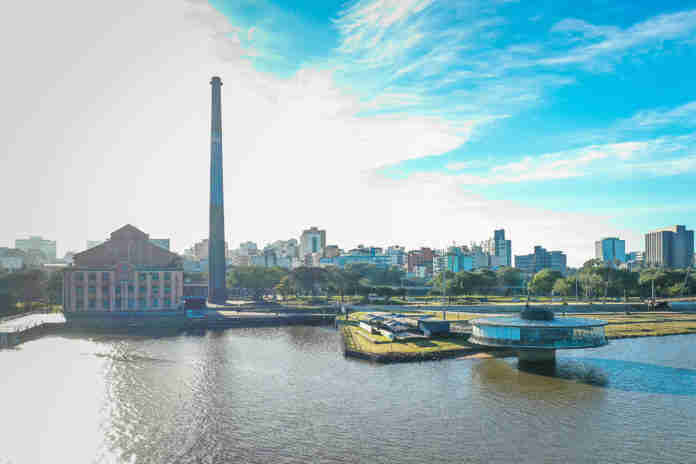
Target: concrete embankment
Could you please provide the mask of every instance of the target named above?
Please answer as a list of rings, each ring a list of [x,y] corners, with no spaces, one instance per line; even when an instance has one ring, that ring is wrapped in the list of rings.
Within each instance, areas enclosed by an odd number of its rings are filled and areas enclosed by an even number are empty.
[[[9,318],[0,321],[0,348],[10,348],[45,335],[68,334],[112,333],[117,334],[174,334],[187,331],[218,330],[259,327],[278,327],[298,325],[334,325],[335,315],[312,312],[290,311],[274,313],[250,312],[235,312],[228,314],[216,311],[205,311],[198,317],[189,317],[183,312],[161,312],[132,312],[86,313],[68,314],[66,318],[61,314],[46,315],[32,314]]]
[[[25,314],[6,317],[0,320],[0,348],[12,348],[26,341],[40,337],[64,326],[65,320],[62,314],[56,313],[30,312]]]

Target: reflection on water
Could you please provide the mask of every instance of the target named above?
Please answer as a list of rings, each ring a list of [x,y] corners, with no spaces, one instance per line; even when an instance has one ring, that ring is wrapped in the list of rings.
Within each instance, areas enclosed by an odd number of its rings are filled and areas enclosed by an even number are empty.
[[[13,398],[2,405],[7,420],[0,421],[0,461],[21,462],[285,462],[388,463],[457,462],[688,462],[696,453],[690,426],[696,422],[694,337],[616,341],[607,347],[581,352],[559,352],[555,368],[518,368],[517,359],[455,360],[409,364],[378,365],[342,358],[337,331],[324,327],[296,327],[216,331],[165,337],[46,338],[22,345],[20,350],[0,352],[0,367],[13,374],[0,384],[0,398]]]

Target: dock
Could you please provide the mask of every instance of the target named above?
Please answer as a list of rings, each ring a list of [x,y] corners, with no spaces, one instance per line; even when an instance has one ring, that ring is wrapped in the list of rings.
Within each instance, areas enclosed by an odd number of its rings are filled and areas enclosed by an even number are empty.
[[[5,348],[12,348],[29,339],[42,335],[51,328],[64,326],[66,320],[62,313],[31,313],[31,314],[12,316],[4,318],[0,321],[0,349]]]

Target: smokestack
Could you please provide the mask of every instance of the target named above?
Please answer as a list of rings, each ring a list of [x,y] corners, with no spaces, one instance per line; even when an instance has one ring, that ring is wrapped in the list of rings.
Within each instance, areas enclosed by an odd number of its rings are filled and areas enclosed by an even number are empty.
[[[224,224],[223,168],[222,161],[221,96],[221,90],[222,82],[218,76],[211,78],[212,94],[211,119],[211,139],[210,192],[209,255],[209,263],[208,301],[215,304],[224,304],[227,298],[226,287],[226,262],[224,236],[225,231]]]

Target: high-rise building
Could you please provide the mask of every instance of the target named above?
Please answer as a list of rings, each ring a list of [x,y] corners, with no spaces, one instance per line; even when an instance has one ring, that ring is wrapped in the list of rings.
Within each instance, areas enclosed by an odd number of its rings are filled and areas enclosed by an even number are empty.
[[[227,300],[226,284],[226,265],[224,213],[222,145],[221,112],[221,89],[222,83],[220,77],[213,77],[210,83],[212,87],[211,104],[210,186],[209,225],[209,234],[208,273],[209,277],[208,288],[208,298],[211,303],[222,304]]]
[[[533,254],[525,255],[515,255],[515,268],[520,269],[523,273],[531,275],[537,273],[543,269],[548,268],[559,272],[564,275],[567,273],[567,257],[562,251],[548,251],[544,248],[540,246],[535,246]]]
[[[416,272],[416,268],[424,266],[426,274],[433,274],[433,260],[434,254],[432,249],[425,247],[420,248],[422,249],[409,251],[407,255],[407,272],[412,273]]]
[[[342,253],[337,245],[328,245],[325,249],[325,257],[328,258],[333,258],[340,255]]]
[[[57,254],[57,246],[56,241],[47,240],[39,236],[31,236],[26,239],[19,239],[15,240],[15,248],[25,252],[36,251],[42,252],[50,263],[56,262]]]
[[[623,263],[627,261],[625,249],[625,241],[615,237],[607,237],[595,242],[595,258],[613,266],[618,262]]]
[[[494,235],[491,239],[487,241],[487,251],[491,257],[491,266],[505,266],[510,267],[512,262],[511,247],[511,240],[505,240],[505,229],[494,230]]]
[[[674,226],[657,230],[645,234],[645,252],[644,259],[646,265],[651,266],[674,268],[686,268],[693,265],[694,253],[694,234],[693,230],[687,230],[684,225],[676,225]]]
[[[311,227],[311,228],[303,231],[300,238],[300,259],[310,254],[317,253],[323,254],[326,244],[326,230],[320,230],[316,227]]]

